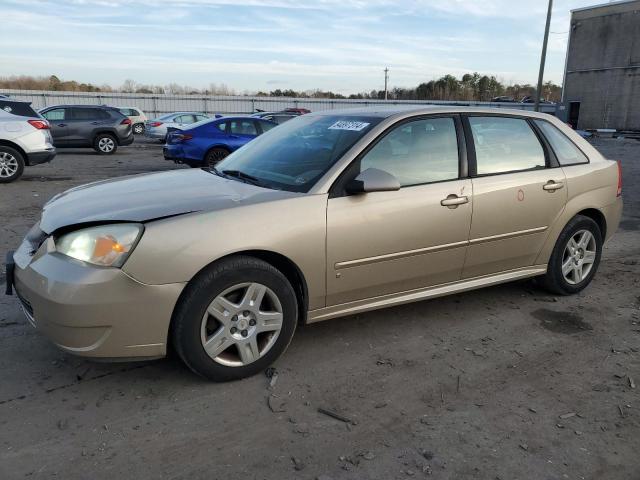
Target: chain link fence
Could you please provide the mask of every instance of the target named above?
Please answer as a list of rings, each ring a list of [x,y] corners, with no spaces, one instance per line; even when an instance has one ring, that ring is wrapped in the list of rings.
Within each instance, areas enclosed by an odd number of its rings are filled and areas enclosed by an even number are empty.
[[[341,99],[327,99],[280,97],[261,97],[239,96],[150,94],[126,93],[45,91],[33,90],[2,90],[0,94],[19,100],[31,102],[35,109],[40,109],[48,106],[61,104],[106,105],[120,107],[135,107],[141,109],[150,119],[166,113],[185,111],[212,114],[249,114],[258,111],[279,111],[288,108],[304,108],[314,111],[382,105],[439,105],[478,106],[532,110],[535,105],[526,103],[499,103],[468,101],[405,100]],[[541,111],[555,115],[558,106],[554,104],[541,104]]]

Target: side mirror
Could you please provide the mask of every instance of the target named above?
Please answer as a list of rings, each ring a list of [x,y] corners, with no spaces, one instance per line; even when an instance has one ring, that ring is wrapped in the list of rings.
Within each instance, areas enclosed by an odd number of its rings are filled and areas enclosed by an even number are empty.
[[[396,191],[400,189],[400,184],[396,177],[385,171],[374,168],[368,168],[362,172],[356,177],[348,182],[345,189],[350,194],[354,194],[389,191]]]

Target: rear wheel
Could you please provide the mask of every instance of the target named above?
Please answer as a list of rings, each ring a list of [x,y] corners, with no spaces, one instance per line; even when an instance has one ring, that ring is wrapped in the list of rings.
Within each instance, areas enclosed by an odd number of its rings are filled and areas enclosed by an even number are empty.
[[[9,183],[18,179],[22,174],[24,169],[25,163],[23,156],[16,150],[7,146],[0,145],[0,183]]]
[[[104,155],[110,155],[116,152],[117,148],[117,141],[112,135],[108,134],[98,134],[94,140],[94,148],[99,154]]]
[[[284,275],[270,264],[256,258],[243,256],[223,260],[200,275],[190,284],[175,313],[172,326],[172,338],[176,351],[185,363],[195,372],[214,381],[234,380],[256,374],[269,366],[284,352],[291,340],[297,324],[297,299],[292,287]]]
[[[133,126],[133,130],[134,134],[143,134],[145,129],[144,126],[144,124],[138,123]]]
[[[215,166],[222,160],[227,156],[228,156],[230,152],[224,148],[220,147],[216,147],[207,152],[205,158],[205,162],[206,166],[210,168]]]
[[[553,293],[564,295],[574,294],[582,290],[591,282],[598,268],[601,256],[603,243],[602,234],[598,225],[594,220],[586,216],[578,215],[571,220],[564,228],[557,241],[549,261],[547,272],[543,279],[543,285]]]

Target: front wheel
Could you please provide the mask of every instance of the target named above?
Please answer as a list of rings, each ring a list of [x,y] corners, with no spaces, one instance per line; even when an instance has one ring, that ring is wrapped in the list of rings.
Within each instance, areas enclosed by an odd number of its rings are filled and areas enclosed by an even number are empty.
[[[133,130],[134,134],[143,134],[145,129],[144,124],[138,123],[133,126]]]
[[[9,183],[18,179],[22,174],[24,169],[25,163],[24,159],[21,153],[11,147],[0,145],[0,183]]]
[[[174,315],[172,326],[172,340],[178,354],[193,371],[211,380],[224,381],[239,379],[256,374],[269,366],[286,350],[297,326],[298,308],[296,296],[291,285],[283,274],[271,265],[257,258],[242,256],[223,260],[201,273],[188,287]]]
[[[582,290],[591,282],[598,268],[602,251],[603,240],[600,228],[594,220],[586,216],[578,215],[571,220],[564,228],[557,241],[549,261],[547,272],[543,279],[543,284],[547,289],[556,294],[565,295],[577,293]]]
[[[112,135],[108,134],[98,134],[94,140],[94,148],[99,154],[104,155],[110,155],[115,153],[117,149],[117,143],[115,139]]]

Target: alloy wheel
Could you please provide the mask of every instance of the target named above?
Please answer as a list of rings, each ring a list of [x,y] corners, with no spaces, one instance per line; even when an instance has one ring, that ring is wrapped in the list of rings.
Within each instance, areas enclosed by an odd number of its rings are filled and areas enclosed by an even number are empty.
[[[105,153],[109,153],[114,150],[115,146],[115,143],[113,139],[109,137],[104,137],[100,139],[98,143],[98,147],[101,151]]]
[[[14,156],[7,152],[0,152],[0,177],[5,178],[10,178],[16,174],[19,168],[18,160]]]
[[[570,237],[564,251],[562,261],[562,273],[565,279],[569,284],[574,285],[578,284],[588,277],[594,265],[596,258],[597,248],[596,239],[590,231],[586,230],[580,230]]]
[[[283,311],[281,303],[276,294],[268,287],[259,283],[241,283],[228,288],[214,298],[208,307],[201,324],[201,339],[204,350],[215,362],[225,366],[237,367],[249,365],[265,355],[273,347],[283,326]]]

